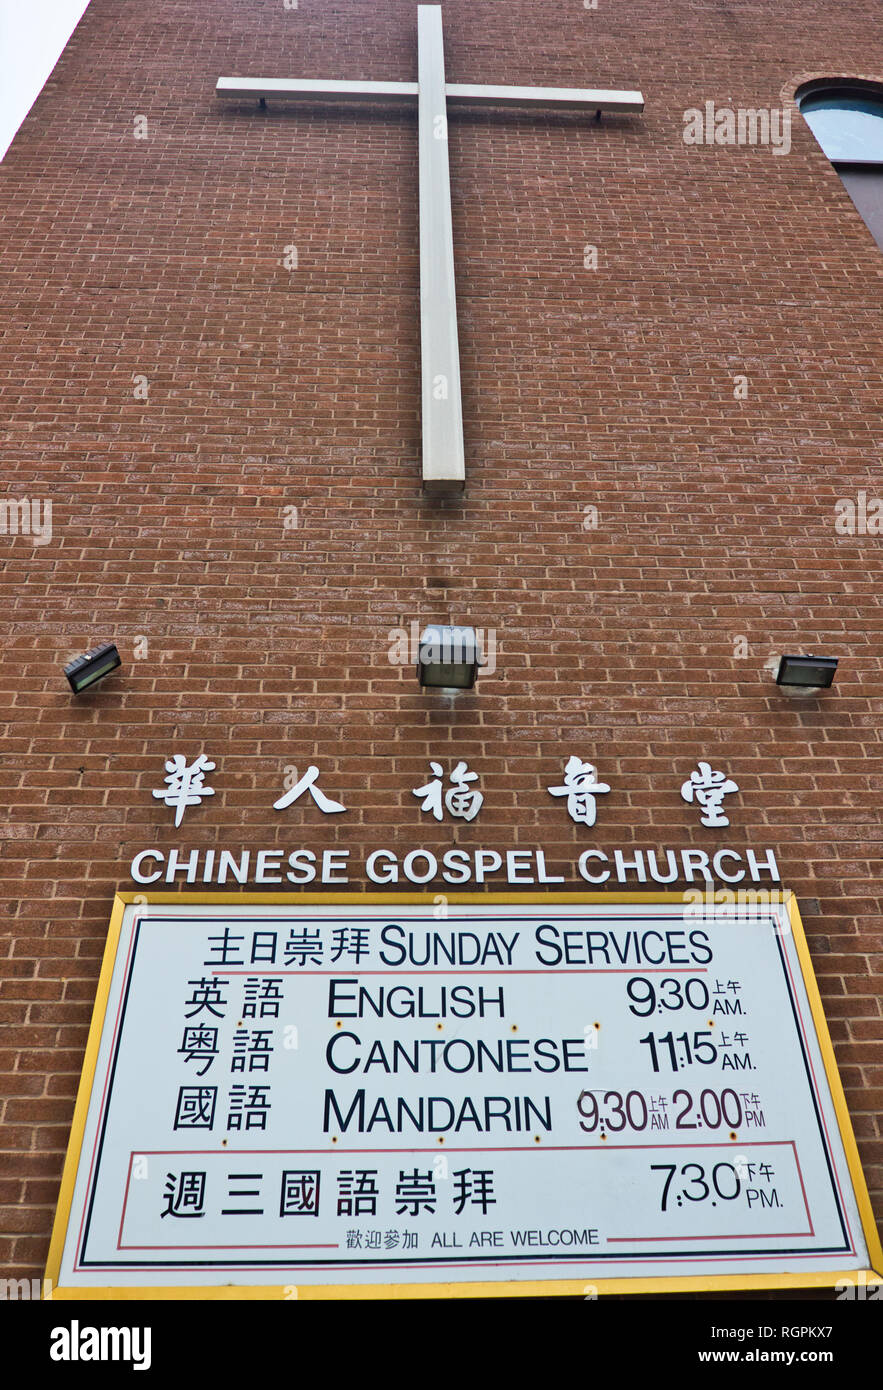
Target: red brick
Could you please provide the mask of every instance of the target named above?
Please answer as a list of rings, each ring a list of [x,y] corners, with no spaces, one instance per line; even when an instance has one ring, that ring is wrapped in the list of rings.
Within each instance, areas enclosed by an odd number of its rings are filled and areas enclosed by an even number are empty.
[[[591,10],[546,0],[444,6],[448,80],[644,87],[645,116],[593,125],[458,113],[449,123],[469,484],[465,500],[436,507],[419,494],[419,306],[415,121],[393,113],[261,114],[215,102],[213,80],[224,71],[291,71],[412,79],[416,70],[413,0],[361,1],[289,11],[257,0],[217,0],[205,25],[177,0],[153,0],[146,47],[143,6],[94,0],[3,162],[4,329],[0,348],[2,493],[53,499],[53,543],[0,535],[1,684],[0,1022],[8,1027],[0,1196],[26,1182],[25,1233],[0,1242],[0,1257],[41,1273],[112,902],[135,852],[148,846],[307,847],[446,846],[454,836],[424,821],[411,793],[434,758],[468,757],[486,794],[480,821],[456,829],[460,846],[540,847],[568,875],[583,845],[697,845],[697,823],[676,790],[698,757],[714,754],[740,782],[730,842],[774,847],[788,887],[819,906],[804,921],[878,1216],[883,1210],[877,1115],[883,1109],[881,735],[883,548],[879,537],[835,535],[836,499],[880,494],[881,254],[804,122],[794,113],[791,154],[684,146],[680,113],[709,99],[767,107],[816,74],[868,75],[878,34],[871,6],[785,0],[773,44],[766,9],[623,0]],[[498,669],[452,709],[387,661],[390,629],[446,618],[498,630]],[[593,758],[615,789],[591,840],[551,808],[547,788],[571,748]],[[217,754],[216,797],[178,832],[152,796],[170,749]],[[834,691],[812,704],[781,699],[763,665],[772,654],[810,648],[842,657]],[[315,761],[351,809],[344,826],[271,810],[286,767]],[[79,702],[71,699],[60,669],[71,656],[110,637],[121,646],[125,672]],[[302,253],[294,279],[279,263],[290,240]],[[135,142],[131,116],[144,111],[153,133]],[[733,376],[749,375],[749,400],[733,400]],[[149,401],[132,396],[136,372],[149,376]],[[150,662],[133,658],[136,635],[148,635]],[[300,508],[297,531],[281,527],[286,504]],[[599,246],[599,269],[584,269],[585,244]],[[583,529],[587,505],[600,511],[598,530]]]

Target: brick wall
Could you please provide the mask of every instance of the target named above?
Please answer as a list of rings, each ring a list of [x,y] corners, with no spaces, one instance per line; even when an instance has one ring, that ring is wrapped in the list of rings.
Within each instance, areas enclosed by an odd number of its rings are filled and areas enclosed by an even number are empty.
[[[715,845],[676,790],[701,755],[728,769],[741,786],[726,844],[775,846],[784,881],[798,893],[872,1198],[883,1212],[881,956],[881,536],[835,532],[836,499],[880,496],[883,257],[796,110],[787,158],[767,148],[685,145],[683,111],[698,105],[780,107],[810,75],[883,77],[876,5],[787,0],[778,7],[636,0],[447,0],[444,10],[449,81],[641,87],[646,114],[594,123],[514,112],[452,115],[450,133],[468,479],[463,503],[429,504],[419,490],[419,352],[415,116],[401,111],[284,111],[215,101],[218,74],[416,79],[416,15],[413,0],[316,0],[290,12],[280,0],[155,0],[149,7],[94,0],[3,164],[4,308],[1,339],[3,497],[52,499],[53,539],[2,535],[2,849],[0,1261],[21,1276],[42,1272],[112,896],[143,847],[407,847],[545,847],[551,870],[570,875],[582,847]],[[416,620],[469,622],[497,633],[497,671],[455,704],[419,692],[411,670],[388,662],[389,632]],[[461,756],[479,773],[486,801],[478,822],[437,827],[411,795],[435,757],[448,767]],[[592,760],[613,788],[591,837],[552,805],[546,791],[571,751]],[[174,829],[171,812],[151,797],[171,751],[214,758],[216,796]],[[780,698],[764,665],[786,649],[841,656],[835,690],[815,703]],[[315,762],[350,814],[326,819],[302,800],[282,816],[272,810],[287,767]],[[125,673],[75,703],[61,675],[64,661],[107,638],[119,643]]]

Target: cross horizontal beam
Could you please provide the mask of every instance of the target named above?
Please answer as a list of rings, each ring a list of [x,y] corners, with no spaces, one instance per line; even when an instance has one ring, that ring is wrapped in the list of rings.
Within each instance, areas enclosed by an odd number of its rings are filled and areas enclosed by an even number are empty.
[[[418,83],[267,78],[221,77],[217,80],[216,95],[220,98],[318,100],[388,104],[416,104],[419,96]],[[506,106],[537,105],[550,109],[641,113],[645,107],[642,92],[624,90],[528,87],[470,84],[445,84],[446,101],[452,105],[487,104]]]
[[[555,111],[641,113],[645,107],[641,91],[458,84],[448,84],[445,79],[441,5],[418,4],[418,79],[417,83],[310,79],[220,77],[216,84],[216,95],[221,98],[335,103],[416,106],[418,114],[422,412],[422,471],[425,491],[438,495],[460,492],[466,484],[447,134],[448,106],[517,107]]]

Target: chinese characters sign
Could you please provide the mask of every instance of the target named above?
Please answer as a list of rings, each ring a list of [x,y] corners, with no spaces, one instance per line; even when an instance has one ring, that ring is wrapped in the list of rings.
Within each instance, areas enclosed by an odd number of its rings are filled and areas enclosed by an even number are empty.
[[[460,759],[451,772],[449,788],[445,790],[445,770],[440,762],[430,761],[431,779],[424,785],[411,791],[411,795],[421,800],[420,810],[440,822],[446,817],[473,821],[484,803],[484,795],[479,786],[479,775]],[[215,789],[206,783],[206,776],[216,770],[217,764],[201,753],[190,765],[183,754],[176,753],[166,763],[165,787],[152,789],[151,796],[175,811],[174,824],[179,827],[188,808],[200,806],[205,798],[215,796]],[[572,754],[565,765],[563,785],[547,787],[553,798],[566,797],[565,805],[572,821],[591,827],[595,824],[597,809],[596,795],[611,792],[611,785],[599,780],[596,767]],[[723,797],[739,790],[738,784],[721,771],[713,769],[708,762],[700,761],[697,769],[681,786],[681,799],[700,808],[702,825],[712,828],[725,827],[730,823],[723,809]],[[276,811],[286,810],[308,791],[316,808],[327,815],[345,812],[348,807],[330,797],[319,786],[320,768],[312,763],[301,777],[294,768],[288,770],[287,789],[272,805]]]
[[[101,1288],[264,1286],[315,1293],[341,1286],[556,1283],[570,1292],[625,1276],[645,1288],[662,1276],[788,1276],[799,1280],[868,1268],[875,1253],[861,1177],[820,1013],[794,907],[776,902],[739,913],[690,910],[676,894],[621,904],[584,895],[512,895],[448,902],[441,917],[430,899],[294,898],[222,903],[177,897],[117,906],[93,1034],[98,1059],[80,1098],[65,1185],[49,1269],[57,1285],[80,1296]],[[577,766],[562,793],[585,799],[606,789]]]

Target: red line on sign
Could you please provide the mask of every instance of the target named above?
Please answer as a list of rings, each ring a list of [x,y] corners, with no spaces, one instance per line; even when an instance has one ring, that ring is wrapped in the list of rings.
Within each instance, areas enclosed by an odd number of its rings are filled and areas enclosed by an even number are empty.
[[[110,1076],[110,1065],[105,1076],[94,1140],[86,1191],[91,1193],[98,1144],[101,1131],[101,1120],[104,1112]],[[114,1056],[116,1040],[118,1036],[121,1012],[126,989],[121,988],[114,1024],[109,1055],[110,1060]],[[80,1271],[79,1254],[82,1245],[83,1228],[90,1203],[84,1202],[78,1234],[76,1250],[74,1254],[74,1269]],[[140,919],[135,915],[131,925],[126,963],[122,978],[124,983],[129,973],[134,945],[135,927]]]
[[[123,1248],[121,1243],[127,1205],[128,1201],[132,1167],[134,1156],[134,1151],[130,1151],[130,1156],[127,1171],[126,1181],[117,1238],[117,1250]]]
[[[415,1145],[381,1148],[360,1147],[335,1148],[218,1150],[208,1149],[158,1150],[138,1150],[146,1156],[176,1155],[207,1155],[227,1158],[242,1155],[320,1155],[330,1157],[340,1154],[367,1153],[388,1153],[404,1155],[421,1152],[428,1153],[539,1152],[536,1146],[525,1145],[513,1146],[446,1146],[442,1149],[434,1146],[416,1146]],[[593,1146],[582,1145],[554,1146],[543,1146],[545,1152],[570,1151],[582,1151]],[[607,1146],[599,1146],[602,1151]]]
[[[592,1268],[591,1278],[604,1279],[604,1269],[617,1265],[647,1264],[676,1262],[698,1264],[782,1260],[782,1254],[754,1255],[743,1254],[708,1256],[697,1254],[629,1257],[625,1255],[600,1269],[576,1251],[573,1261],[543,1259],[503,1258],[492,1263],[481,1263],[480,1269],[492,1269],[514,1264],[521,1268],[549,1265],[559,1269],[568,1264]],[[414,1261],[398,1263],[384,1262],[370,1266],[372,1272],[397,1269],[411,1270],[420,1269],[439,1270],[439,1262]],[[255,1272],[268,1273],[264,1265],[234,1265],[212,1264],[211,1270],[236,1273]],[[476,1268],[476,1261],[474,1257],[470,1260],[445,1262],[445,1268]],[[817,1253],[811,1250],[788,1255],[789,1260],[821,1259]],[[334,1271],[351,1269],[364,1271],[364,1265],[340,1262],[331,1267]],[[157,1264],[150,1267],[152,1271],[179,1271],[180,1264],[164,1266]],[[312,1266],[302,1266],[292,1263],[288,1268],[292,1270],[301,1268],[312,1273]],[[842,1269],[842,1262],[832,1256],[832,1269]]]
[[[269,1244],[251,1243],[253,1244],[185,1245],[128,1245],[121,1248],[127,1250],[274,1250],[278,1249],[283,1250],[339,1249],[339,1243],[313,1244]]]
[[[559,969],[551,966],[544,969],[511,968],[501,967],[477,970],[452,968],[437,970],[428,970],[418,966],[407,969],[392,966],[382,970],[363,970],[342,968],[337,970],[312,969],[305,967],[298,969],[257,968],[248,970],[231,970],[220,967],[212,968],[212,975],[237,976],[258,976],[265,974],[275,976],[296,976],[300,975],[341,977],[382,975],[405,976],[409,975],[432,976],[437,975],[444,976],[477,975],[485,977],[501,974],[513,975],[610,974],[646,975],[652,973],[663,973],[670,976],[679,973],[696,975],[708,972],[707,967],[694,966],[678,967],[653,967],[636,965],[630,968],[614,968],[592,967]]]
[[[798,1179],[800,1183],[801,1191],[803,1197],[806,1215],[810,1230],[810,1234],[814,1236],[815,1232],[804,1183],[798,1154],[795,1141],[791,1141],[793,1152],[795,1165],[797,1169]],[[853,1244],[851,1232],[850,1233],[850,1244]]]
[[[800,1000],[795,984],[787,949],[784,943],[782,951],[792,988],[792,994],[798,1018],[798,1022],[804,1041],[806,1056],[810,1070],[818,1111],[830,1152],[831,1143],[823,1108],[821,1104],[812,1056],[807,1037]],[[848,1209],[843,1197],[837,1165],[832,1159],[831,1165],[841,1204],[841,1208],[849,1235],[850,1244],[854,1247],[855,1243],[849,1219]],[[804,1182],[801,1175],[801,1188]],[[806,1205],[806,1195],[804,1191],[804,1200]]]
[[[607,1243],[691,1240],[718,1240],[758,1238],[812,1238],[816,1235],[808,1203],[795,1141],[791,1140],[784,1141],[752,1141],[749,1147],[785,1145],[791,1147],[803,1197],[806,1216],[809,1228],[807,1232],[759,1233],[749,1233],[743,1236],[738,1235],[732,1236],[719,1235],[705,1236],[673,1236],[607,1237]],[[688,1145],[673,1145],[669,1147],[728,1147],[727,1145],[705,1144]],[[617,1146],[622,1148],[631,1146]]]
[[[640,1243],[680,1241],[762,1239],[787,1238],[809,1238],[814,1232],[781,1232],[767,1233],[747,1232],[742,1234],[726,1235],[721,1234],[705,1235],[699,1235],[620,1237],[607,1237],[607,1243]]]
[[[255,1154],[259,1155],[316,1154],[328,1156],[357,1153],[390,1153],[407,1154],[419,1152],[432,1153],[534,1152],[580,1152],[587,1151],[610,1152],[632,1149],[651,1151],[660,1149],[683,1148],[690,1149],[712,1147],[734,1149],[734,1143],[720,1141],[703,1143],[665,1143],[642,1145],[544,1145],[539,1148],[533,1145],[465,1146],[445,1146],[442,1150],[435,1146],[392,1146],[384,1148],[360,1147],[336,1148],[218,1150],[190,1148],[179,1150],[156,1150],[138,1149],[138,1153],[146,1156],[203,1154],[227,1158],[236,1155]],[[751,1141],[750,1148],[793,1145],[793,1140],[765,1141]]]

